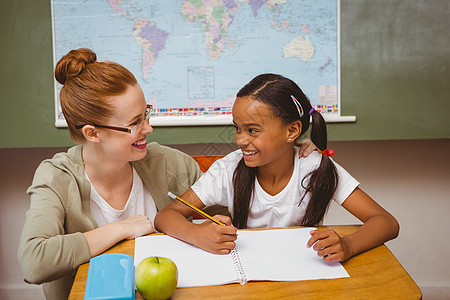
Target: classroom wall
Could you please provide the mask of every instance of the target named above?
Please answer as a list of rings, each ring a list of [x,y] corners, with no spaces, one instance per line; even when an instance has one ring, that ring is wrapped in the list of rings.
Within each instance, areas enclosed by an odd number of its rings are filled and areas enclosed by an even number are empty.
[[[450,299],[450,264],[447,259],[450,252],[450,242],[447,231],[450,226],[448,215],[450,208],[450,156],[450,139],[440,140],[331,142],[330,147],[336,151],[335,160],[342,165],[361,182],[361,188],[374,198],[397,218],[401,226],[399,238],[387,243],[389,248],[419,286],[422,291],[425,300],[442,299]],[[25,192],[31,181],[36,167],[42,159],[51,157],[55,153],[66,148],[34,148],[30,149],[0,149],[0,299],[43,299],[40,287],[28,285],[23,282],[16,255],[21,230],[29,203],[29,199]],[[235,146],[227,144],[198,144],[194,145],[174,145],[190,155],[217,154],[226,154]],[[324,224],[354,224],[359,222],[339,206],[332,205]]]

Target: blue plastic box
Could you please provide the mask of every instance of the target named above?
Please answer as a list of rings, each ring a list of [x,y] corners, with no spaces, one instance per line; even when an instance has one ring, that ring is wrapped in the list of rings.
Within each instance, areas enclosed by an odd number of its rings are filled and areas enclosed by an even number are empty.
[[[119,253],[111,253],[101,255],[91,258],[88,273],[84,299],[87,300],[111,299],[130,300],[135,299],[135,293],[134,266],[132,256]]]

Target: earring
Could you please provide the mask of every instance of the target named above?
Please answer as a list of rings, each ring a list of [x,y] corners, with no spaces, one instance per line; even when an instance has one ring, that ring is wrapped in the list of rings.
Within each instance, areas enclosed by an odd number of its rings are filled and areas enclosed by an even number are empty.
[[[289,138],[288,141],[291,141],[293,139]]]

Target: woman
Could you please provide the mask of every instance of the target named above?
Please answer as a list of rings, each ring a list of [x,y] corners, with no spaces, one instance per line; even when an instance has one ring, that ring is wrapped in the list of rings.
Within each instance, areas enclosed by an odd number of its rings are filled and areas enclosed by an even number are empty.
[[[157,211],[169,203],[167,190],[181,195],[199,178],[201,172],[197,164],[191,157],[176,150],[153,143],[147,145],[146,136],[153,130],[149,123],[151,106],[147,105],[142,91],[134,76],[121,65],[110,62],[96,62],[96,54],[87,48],[71,51],[58,62],[55,71],[55,78],[63,85],[60,96],[61,104],[71,137],[79,145],[69,149],[66,153],[58,153],[53,158],[42,162],[35,173],[32,185],[28,191],[31,201],[24,226],[19,247],[19,259],[25,280],[31,283],[42,284],[47,299],[67,299],[78,266],[104,251],[122,239],[130,239],[154,232],[153,221]]]

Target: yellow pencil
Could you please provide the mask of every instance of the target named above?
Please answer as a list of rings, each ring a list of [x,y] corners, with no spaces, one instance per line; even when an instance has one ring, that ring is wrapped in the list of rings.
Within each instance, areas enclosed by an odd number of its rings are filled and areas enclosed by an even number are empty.
[[[170,197],[175,200],[177,200],[183,204],[187,206],[191,209],[215,223],[219,225],[226,226],[226,225],[219,221],[215,219],[206,213],[202,211],[196,207],[188,203],[184,200],[170,192],[168,192],[169,197]]]

